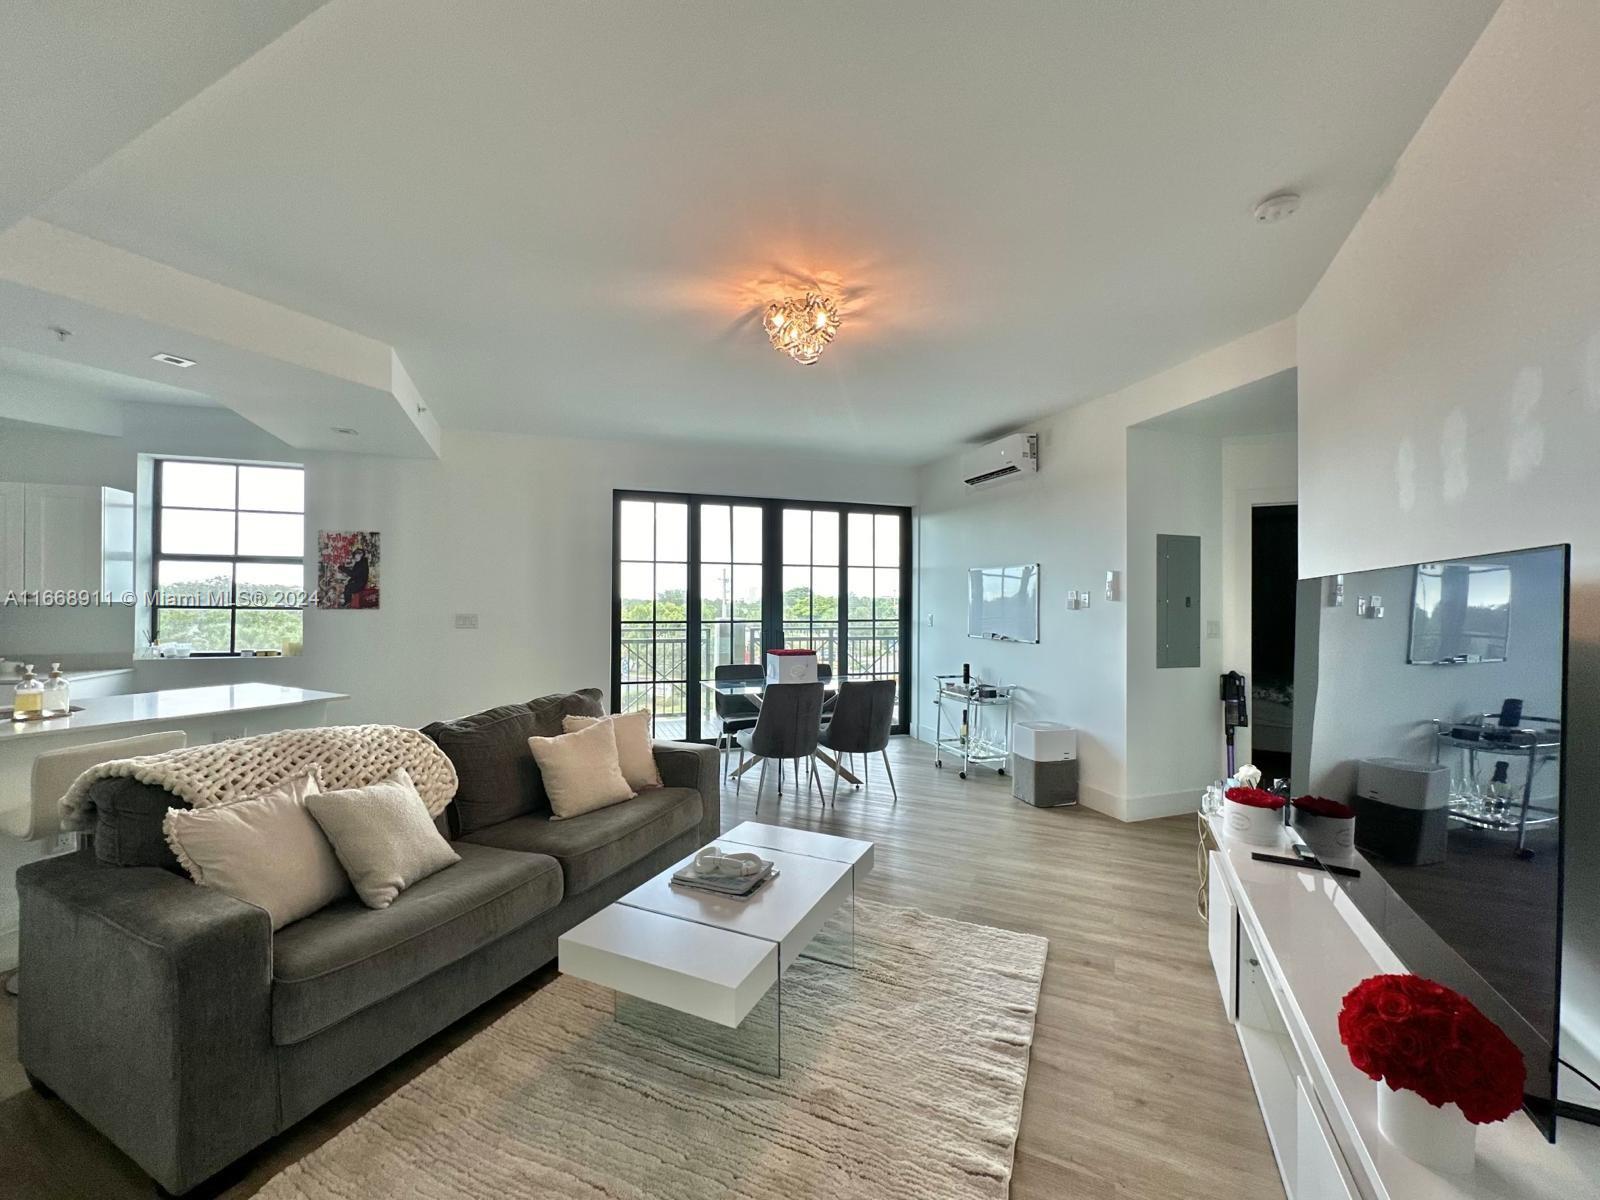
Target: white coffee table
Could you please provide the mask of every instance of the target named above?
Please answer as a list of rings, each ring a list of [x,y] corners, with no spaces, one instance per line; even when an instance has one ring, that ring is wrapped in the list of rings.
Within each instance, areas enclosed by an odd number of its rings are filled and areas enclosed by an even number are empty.
[[[775,863],[778,875],[749,898],[736,899],[671,885],[670,877],[694,856],[676,863],[563,935],[558,942],[561,971],[615,990],[617,1020],[668,1040],[770,1075],[781,1073],[782,977],[801,955],[848,967],[854,964],[854,892],[856,875],[872,869],[873,843],[745,821],[712,844],[752,849]]]

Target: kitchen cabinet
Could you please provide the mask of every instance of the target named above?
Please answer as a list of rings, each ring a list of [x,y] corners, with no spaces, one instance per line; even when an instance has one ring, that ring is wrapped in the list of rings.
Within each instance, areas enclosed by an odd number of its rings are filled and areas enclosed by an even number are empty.
[[[121,593],[133,587],[133,494],[119,489],[85,485],[0,483],[0,592],[72,591]]]

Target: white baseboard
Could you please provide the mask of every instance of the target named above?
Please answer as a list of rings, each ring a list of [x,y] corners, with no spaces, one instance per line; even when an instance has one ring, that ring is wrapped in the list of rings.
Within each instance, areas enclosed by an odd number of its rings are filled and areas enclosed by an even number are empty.
[[[1200,789],[1124,798],[1127,814],[1122,819],[1129,821],[1139,821],[1198,812],[1202,794]]]
[[[17,967],[19,959],[19,927],[13,927],[5,930],[0,930],[0,974],[10,972]]]

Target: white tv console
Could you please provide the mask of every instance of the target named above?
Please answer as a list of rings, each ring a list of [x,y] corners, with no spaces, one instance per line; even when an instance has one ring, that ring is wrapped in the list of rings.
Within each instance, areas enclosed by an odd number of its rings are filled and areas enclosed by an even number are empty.
[[[1240,1040],[1289,1200],[1571,1200],[1600,1195],[1600,1128],[1563,1119],[1555,1146],[1548,1143],[1523,1113],[1479,1130],[1477,1163],[1472,1175],[1445,1175],[1417,1164],[1391,1145],[1377,1128],[1375,1084],[1352,1065],[1338,1037],[1337,1018],[1343,996],[1364,977],[1406,969],[1333,880],[1324,872],[1253,860],[1254,848],[1225,840],[1219,821],[1206,820],[1211,843],[1207,875],[1208,939],[1225,1007]]]

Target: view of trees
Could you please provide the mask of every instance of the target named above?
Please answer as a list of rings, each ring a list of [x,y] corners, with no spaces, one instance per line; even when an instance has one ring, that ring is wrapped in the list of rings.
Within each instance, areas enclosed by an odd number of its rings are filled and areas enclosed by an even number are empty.
[[[833,595],[813,595],[809,588],[794,586],[783,593],[783,616],[785,620],[833,621],[838,619],[838,597]],[[878,611],[874,615],[873,596],[851,592],[848,598],[848,617],[858,620],[895,620],[898,615],[898,597],[878,597]],[[658,622],[682,622],[687,620],[687,602],[684,590],[674,589],[662,593],[654,604],[653,619]],[[652,603],[650,598],[623,598],[621,609],[623,622],[652,621]],[[760,600],[734,600],[732,607],[734,620],[760,620],[762,615]],[[721,619],[720,606],[716,600],[702,600],[702,620]]]
[[[159,588],[156,636],[163,645],[189,644],[196,653],[225,653],[234,650],[282,650],[286,643],[303,642],[303,612],[297,608],[238,608],[199,607],[224,602],[231,596],[233,585],[230,577],[222,574],[207,579],[192,579]],[[272,589],[244,588],[247,598],[279,603],[290,597],[275,595]],[[230,627],[236,623],[236,627],[230,647]]]

